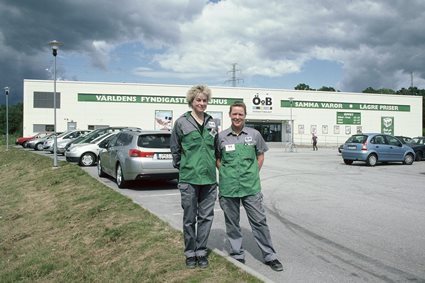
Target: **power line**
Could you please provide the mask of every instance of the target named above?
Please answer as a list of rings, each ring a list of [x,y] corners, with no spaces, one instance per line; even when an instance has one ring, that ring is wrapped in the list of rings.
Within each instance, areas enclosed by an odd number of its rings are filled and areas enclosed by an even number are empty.
[[[232,87],[236,87],[237,83],[242,82],[243,82],[243,79],[236,76],[236,73],[239,72],[240,72],[240,70],[236,68],[237,63],[233,63],[232,66],[232,70],[227,72],[232,74],[232,75],[231,79],[225,81],[225,83],[231,82],[232,83]]]

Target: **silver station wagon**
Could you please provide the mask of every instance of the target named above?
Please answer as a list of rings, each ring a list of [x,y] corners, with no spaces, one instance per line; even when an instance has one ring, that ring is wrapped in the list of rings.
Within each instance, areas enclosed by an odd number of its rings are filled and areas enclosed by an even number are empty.
[[[172,162],[172,156],[170,150],[170,139],[171,135],[169,132],[161,131],[123,130],[115,135],[104,148],[100,150],[97,168],[98,168],[98,175],[101,177],[108,175],[116,179],[116,182],[119,188],[124,188],[131,181],[145,179],[156,179],[169,180],[178,178],[178,170],[173,167]]]

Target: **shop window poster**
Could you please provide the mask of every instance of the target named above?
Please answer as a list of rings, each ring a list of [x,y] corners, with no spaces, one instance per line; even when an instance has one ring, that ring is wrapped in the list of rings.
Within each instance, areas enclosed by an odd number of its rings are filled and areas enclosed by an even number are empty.
[[[155,113],[155,130],[164,130],[171,131],[173,123],[173,111],[171,110],[156,110]]]
[[[338,125],[334,125],[334,134],[340,134],[340,126]]]
[[[351,133],[351,126],[345,126],[345,133],[346,135],[350,135]]]
[[[362,132],[362,126],[357,126],[356,128],[356,132],[357,134],[361,134]]]
[[[305,133],[304,130],[304,125],[298,125],[298,134],[304,134]]]
[[[313,133],[316,134],[317,134],[317,125],[311,125],[311,131],[310,131],[313,135]]]
[[[322,125],[322,134],[328,134],[328,125]]]

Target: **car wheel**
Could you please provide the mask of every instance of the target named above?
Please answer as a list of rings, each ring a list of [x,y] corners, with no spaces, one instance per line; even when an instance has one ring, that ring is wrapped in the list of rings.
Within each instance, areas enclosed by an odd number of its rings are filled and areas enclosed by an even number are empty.
[[[415,161],[421,161],[423,158],[423,153],[420,151],[419,150],[416,154],[416,158]]]
[[[375,166],[377,162],[377,156],[374,154],[370,154],[367,158],[366,162],[368,166]]]
[[[99,178],[100,177],[106,177],[106,173],[104,172],[102,168],[100,158],[97,164],[97,169]]]
[[[344,163],[347,165],[351,165],[353,162],[353,160],[344,159]]]
[[[43,149],[43,144],[41,143],[39,143],[35,145],[34,149],[38,151],[42,151]]]
[[[25,148],[27,147],[27,143],[29,142],[26,141],[22,143],[22,147]]]
[[[406,157],[405,155],[403,163],[407,165],[411,165],[412,164],[414,160],[413,155],[409,153],[410,154],[406,154]]]
[[[89,152],[88,153],[84,153],[80,158],[79,164],[81,165],[79,166],[93,166],[95,164],[96,160],[96,158],[94,154]]]
[[[116,174],[116,178],[117,186],[120,188],[124,188],[126,186],[126,182],[123,175],[122,168],[120,164],[117,165]]]

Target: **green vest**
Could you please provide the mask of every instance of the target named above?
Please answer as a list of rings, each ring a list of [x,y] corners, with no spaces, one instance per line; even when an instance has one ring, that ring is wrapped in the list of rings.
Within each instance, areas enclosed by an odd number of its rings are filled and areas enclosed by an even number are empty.
[[[180,137],[181,149],[181,158],[179,172],[179,182],[184,183],[189,183],[199,185],[205,185],[217,183],[216,176],[215,140],[215,135],[217,135],[216,126],[211,126],[208,122],[213,121],[211,116],[206,116],[202,133],[196,124],[192,124],[189,120],[194,121],[189,112],[185,115],[187,119],[184,127],[182,127],[182,133]]]
[[[241,143],[237,143],[221,149],[221,165],[219,171],[219,190],[220,196],[229,197],[243,197],[257,194],[261,189],[259,171],[255,145],[250,145]]]

